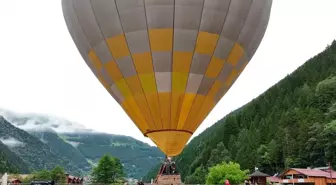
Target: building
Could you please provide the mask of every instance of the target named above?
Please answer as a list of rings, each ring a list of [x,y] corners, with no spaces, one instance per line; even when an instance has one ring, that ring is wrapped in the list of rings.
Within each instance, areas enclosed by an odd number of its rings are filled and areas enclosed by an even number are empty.
[[[82,185],[84,180],[83,178],[78,177],[67,174],[65,174],[66,176],[66,180],[68,185],[77,184],[78,184]]]
[[[249,176],[251,180],[251,183],[254,184],[262,185],[266,185],[266,178],[270,176],[269,175],[261,172],[260,171],[256,171],[250,175]]]
[[[277,184],[281,183],[281,179],[277,176],[269,176],[271,177],[267,177],[267,181],[271,183],[272,184]]]
[[[327,168],[319,168],[311,169],[309,168],[305,169],[295,168],[290,168],[280,175],[281,183],[281,184],[288,185],[336,185],[336,171],[331,170]]]

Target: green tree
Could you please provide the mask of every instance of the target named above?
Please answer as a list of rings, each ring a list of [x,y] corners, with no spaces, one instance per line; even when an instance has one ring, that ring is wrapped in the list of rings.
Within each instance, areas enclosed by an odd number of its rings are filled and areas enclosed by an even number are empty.
[[[238,161],[244,169],[252,168],[255,164],[254,162],[256,157],[256,152],[254,146],[253,147],[254,141],[253,143],[254,139],[253,138],[257,136],[257,134],[253,134],[251,130],[250,132],[248,129],[242,129],[240,133],[238,134],[237,143],[237,147],[239,148],[237,151],[235,161]]]
[[[64,183],[66,180],[64,169],[60,166],[56,166],[55,168],[50,171],[46,170],[45,169],[40,171],[36,171],[31,174],[27,177],[23,179],[22,180],[23,183],[28,183],[34,180],[53,180],[58,183]]]
[[[227,162],[229,162],[231,160],[230,153],[226,148],[223,143],[224,142],[219,142],[221,143],[218,143],[216,148],[211,151],[211,154],[207,164],[208,164],[208,167],[210,167],[220,163],[224,161]]]
[[[123,169],[123,167],[119,159],[111,156],[109,155],[104,155],[100,160],[97,166],[97,167],[94,168],[92,174],[94,182],[99,183],[115,183],[117,180],[125,175]]]
[[[51,177],[51,172],[47,170],[44,169],[44,170],[33,172],[32,179],[33,180],[49,180],[53,179]]]
[[[184,183],[187,184],[204,184],[206,180],[207,172],[207,170],[203,167],[205,166],[201,166],[197,168],[196,168],[195,172],[191,175],[186,177]]]
[[[323,131],[324,141],[326,144],[325,143],[325,147],[326,153],[325,151],[326,159],[329,161],[327,162],[332,161],[333,166],[335,169],[336,165],[335,163],[336,159],[336,124],[336,120],[333,120],[335,121],[329,123],[325,125],[325,127]]]
[[[316,95],[319,105],[319,106],[324,112],[328,111],[328,108],[330,108],[333,102],[336,98],[336,76],[334,76],[329,78],[328,78],[318,83],[317,87],[316,88]]]
[[[64,173],[65,175],[64,169],[60,166],[56,166],[51,172],[51,179],[55,181],[57,183],[65,182],[66,179]]]
[[[257,151],[257,165],[262,167],[259,169],[262,171],[272,171],[270,170],[271,166],[271,155],[268,147],[264,145],[260,145],[260,146]]]
[[[279,148],[278,147],[275,139],[273,139],[269,142],[268,146],[270,158],[271,164],[271,171],[269,172],[275,173],[277,171],[277,167],[279,162],[280,157],[278,156],[280,156],[279,152]]]
[[[231,184],[238,184],[243,182],[247,177],[248,170],[242,170],[241,171],[240,166],[238,163],[230,162],[228,163],[224,162],[222,163],[210,168],[209,171],[209,172],[206,178],[206,184],[223,184],[226,179],[228,179],[229,180]]]
[[[23,184],[27,184],[31,182],[31,181],[35,179],[33,179],[33,174],[31,174],[21,180]]]
[[[316,167],[327,164],[324,162],[326,162],[322,156],[324,155],[325,148],[323,140],[323,135],[322,137],[323,131],[323,127],[321,124],[317,123],[316,123],[309,127],[309,129],[308,133],[306,133],[309,137],[306,142],[305,144],[306,148],[306,151],[308,155],[308,160],[311,161],[311,166],[315,166]]]

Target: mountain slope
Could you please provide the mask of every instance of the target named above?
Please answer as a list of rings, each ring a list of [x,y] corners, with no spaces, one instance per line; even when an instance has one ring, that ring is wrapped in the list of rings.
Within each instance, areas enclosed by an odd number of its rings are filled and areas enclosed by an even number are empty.
[[[18,156],[23,159],[32,170],[51,169],[57,165],[61,165],[67,170],[77,174],[81,172],[77,166],[72,162],[68,160],[60,154],[51,149],[48,145],[42,142],[37,138],[22,130],[15,127],[1,116],[0,119],[0,136],[3,140],[12,142],[8,143],[13,146],[9,148]]]
[[[206,169],[212,165],[221,162],[225,157],[240,163],[242,168],[253,170],[255,166],[267,173],[272,174],[276,172],[281,172],[284,168],[291,167],[308,167],[325,166],[327,161],[331,161],[336,169],[336,142],[336,41],[333,41],[332,45],[328,46],[325,51],[312,58],[294,72],[269,89],[261,95],[241,108],[229,114],[191,141],[181,154],[176,160],[184,179],[188,183],[204,183],[204,178],[193,178],[199,174],[193,172],[197,169]],[[158,170],[154,169],[146,175],[146,180],[150,179]],[[228,151],[227,155],[217,151],[224,151]],[[203,179],[202,181],[196,182],[192,179]]]
[[[51,129],[46,130],[42,131],[30,130],[29,133],[40,139],[40,140],[46,144],[51,148],[58,153],[59,153],[70,161],[72,162],[80,169],[84,172],[88,172],[91,170],[92,166],[86,159],[82,153],[72,145],[70,144],[56,133],[56,132]]]
[[[74,134],[68,133],[66,134],[62,134],[62,137],[67,141],[72,143],[76,145],[76,147],[91,163],[96,164],[103,154],[108,153],[120,159],[124,166],[125,170],[130,177],[134,177],[139,178],[143,176],[155,165],[164,157],[163,153],[156,147],[152,147],[142,142],[130,137],[122,136],[100,133],[86,133]]]
[[[81,125],[63,119],[50,116],[35,114],[20,114],[2,109],[0,109],[0,113],[15,126],[26,131],[27,132],[49,147],[52,152],[56,154],[61,158],[72,163],[76,169],[68,172],[73,174],[80,173],[85,176],[90,172],[92,168],[104,154],[108,153],[119,158],[123,164],[126,174],[130,177],[140,178],[146,173],[160,160],[164,157],[163,153],[157,148],[148,145],[131,137],[100,133],[88,129]],[[49,164],[49,161],[44,161],[45,164]],[[34,154],[26,154],[30,156]],[[0,139],[2,136],[0,132]]]
[[[29,171],[27,164],[19,157],[8,148],[5,144],[0,141],[0,174],[7,173],[5,172],[15,173],[17,172],[28,173]]]

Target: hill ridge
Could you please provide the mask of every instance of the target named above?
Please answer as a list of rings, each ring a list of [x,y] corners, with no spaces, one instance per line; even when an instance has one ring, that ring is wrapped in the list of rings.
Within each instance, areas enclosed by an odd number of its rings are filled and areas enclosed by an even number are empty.
[[[81,132],[73,133],[69,132],[65,133],[56,132],[53,128],[43,125],[43,121],[39,123],[39,127],[32,129],[27,128],[23,129],[16,124],[12,124],[3,117],[0,120],[0,140],[2,137],[11,138],[16,138],[7,142],[20,142],[24,143],[24,139],[33,140],[28,146],[28,151],[23,151],[23,148],[11,148],[15,155],[21,157],[27,164],[31,170],[40,170],[44,168],[51,169],[57,164],[61,164],[67,171],[74,175],[85,175],[89,174],[92,168],[104,154],[108,153],[121,159],[121,161],[124,165],[124,168],[129,177],[140,178],[154,165],[163,158],[163,154],[158,148],[150,146],[146,143],[137,140],[129,136],[117,135],[98,132]],[[39,147],[32,147],[33,146],[42,145],[42,149],[49,157],[44,158],[40,155],[34,154],[33,149]],[[12,118],[24,125],[30,118],[25,115],[22,119],[19,115],[11,114]],[[53,158],[56,160],[49,160],[49,158]],[[40,159],[36,161],[33,159]]]

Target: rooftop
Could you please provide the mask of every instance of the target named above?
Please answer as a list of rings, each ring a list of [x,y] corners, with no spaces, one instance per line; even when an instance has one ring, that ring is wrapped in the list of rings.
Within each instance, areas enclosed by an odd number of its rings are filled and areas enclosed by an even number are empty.
[[[263,173],[259,171],[256,171],[249,176],[251,177],[269,177],[270,175]]]
[[[312,177],[325,177],[330,178],[330,173],[329,171],[325,171],[318,169],[312,169],[296,168],[291,168],[286,171],[280,176],[282,176],[289,170],[293,170],[298,172],[304,175]],[[333,178],[336,178],[336,171],[332,171],[332,174],[331,174]]]
[[[267,180],[271,182],[280,182],[281,180],[279,177],[275,176],[270,176],[272,177],[267,177]]]

